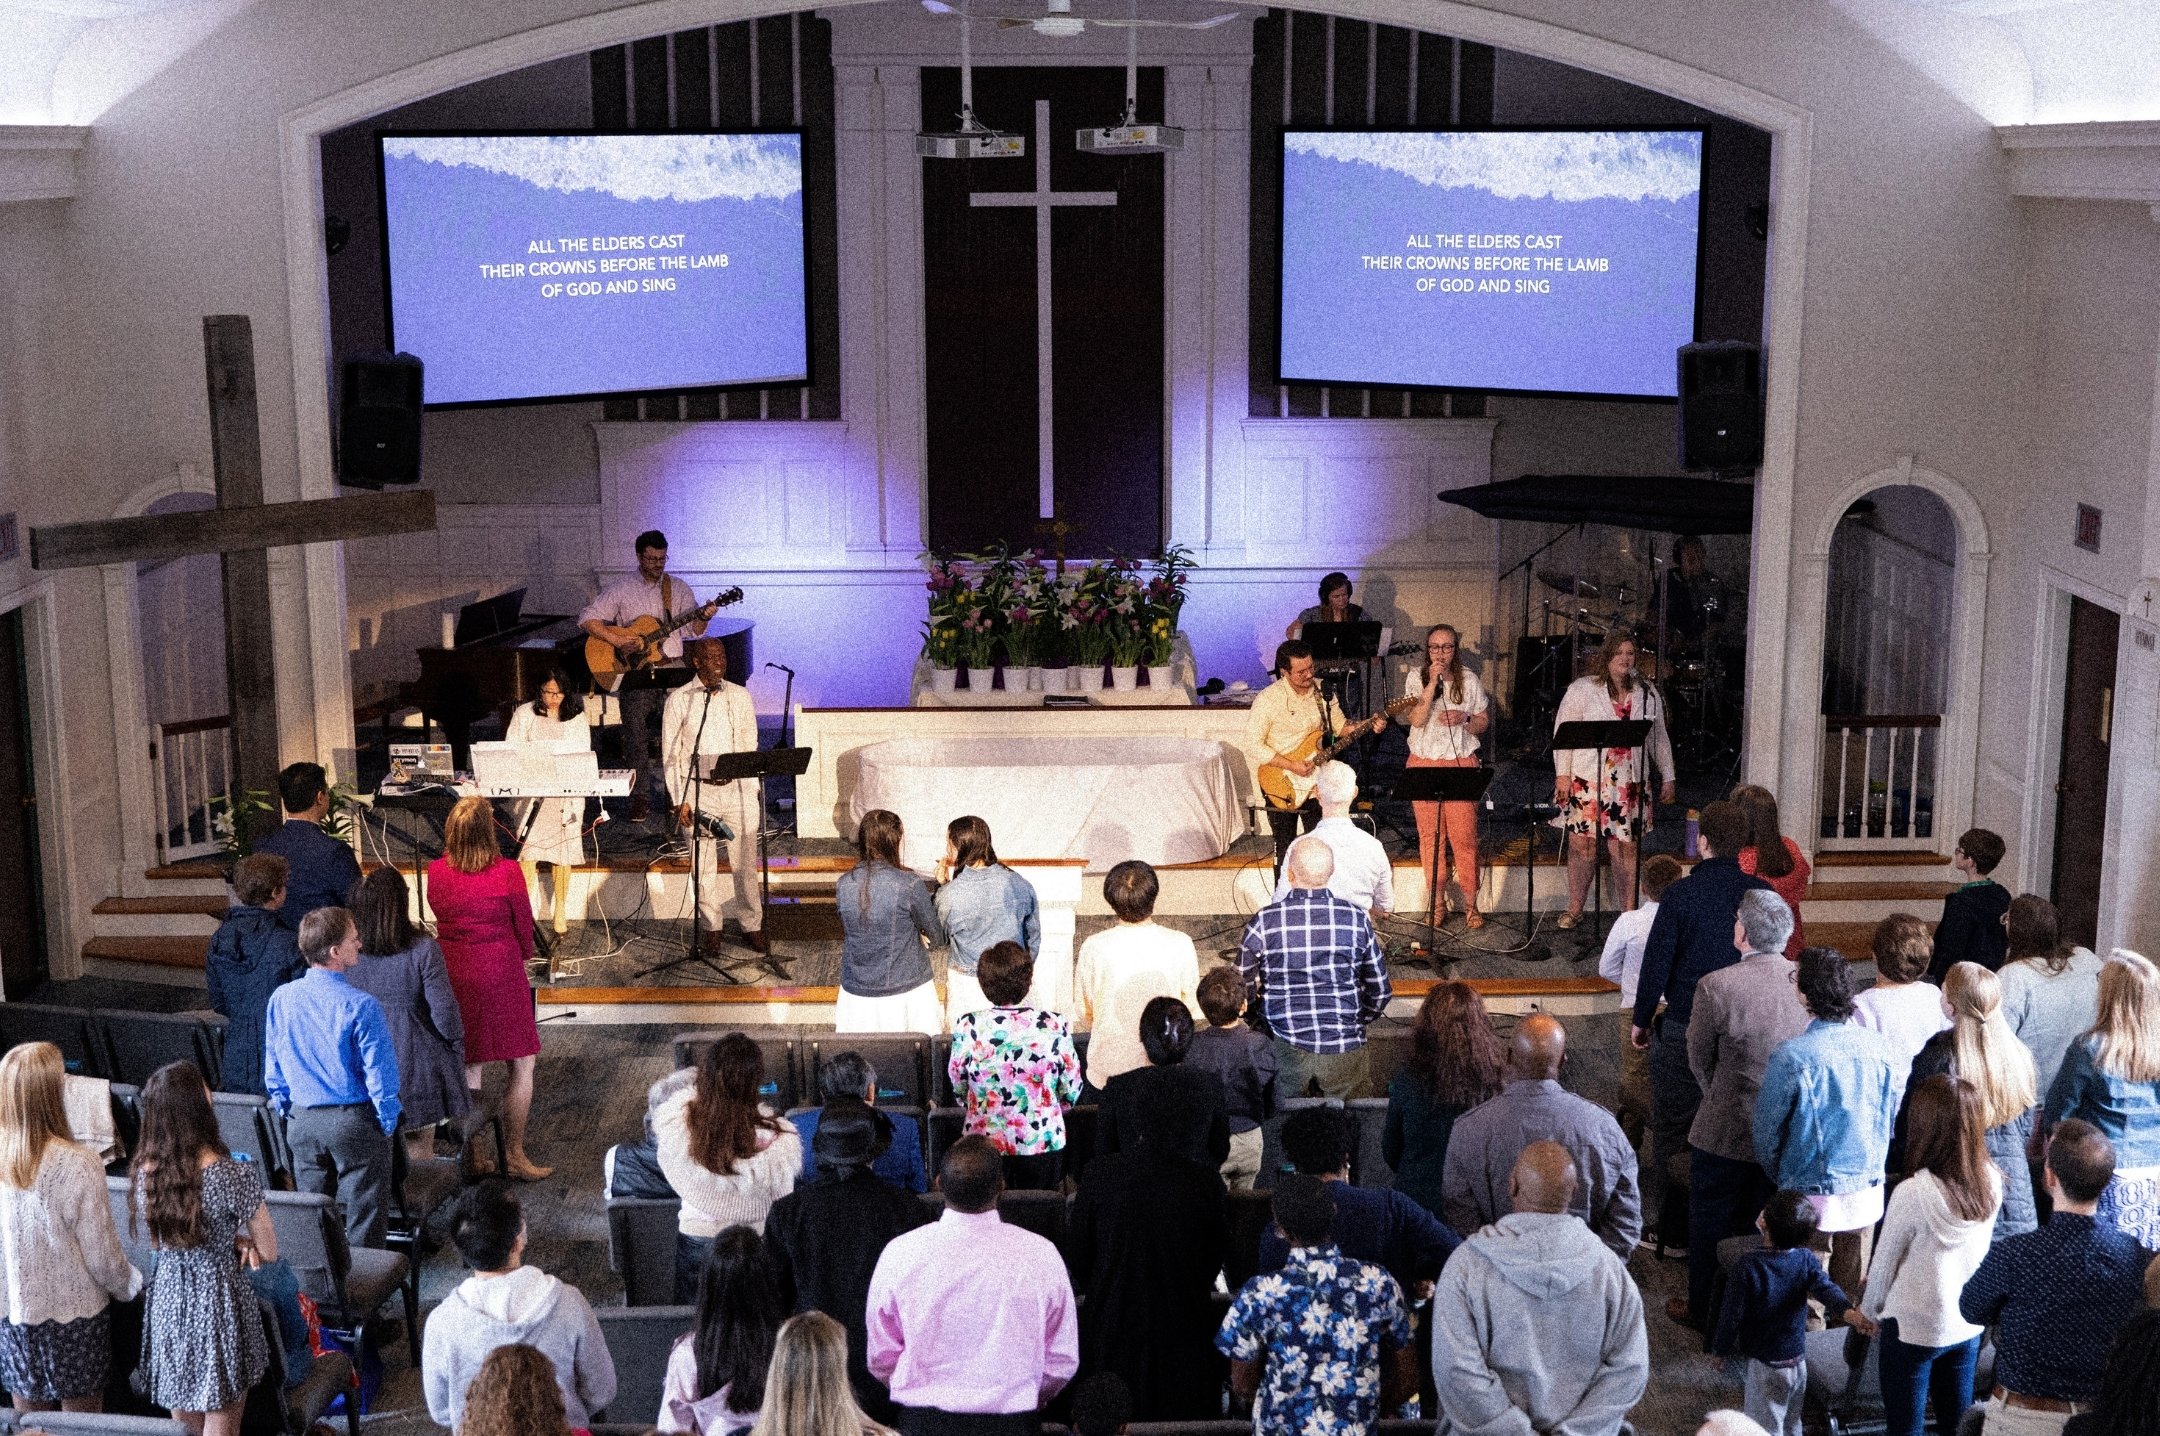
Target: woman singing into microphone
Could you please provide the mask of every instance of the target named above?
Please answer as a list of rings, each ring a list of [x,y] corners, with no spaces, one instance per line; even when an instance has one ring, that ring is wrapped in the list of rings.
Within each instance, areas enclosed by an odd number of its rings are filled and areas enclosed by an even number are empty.
[[[1402,719],[1409,730],[1407,767],[1477,767],[1480,737],[1489,727],[1488,699],[1476,675],[1465,671],[1459,657],[1459,632],[1444,623],[1427,631],[1425,665],[1407,677],[1404,694],[1419,701]],[[1477,806],[1474,802],[1413,802],[1419,842],[1421,875],[1437,906],[1445,897],[1441,863],[1443,818],[1446,845],[1453,849],[1453,868],[1467,929],[1480,929],[1485,922],[1478,910]]]
[[[1622,911],[1635,907],[1635,866],[1638,819],[1646,831],[1654,814],[1640,789],[1648,780],[1642,749],[1554,749],[1554,801],[1561,806],[1568,844],[1569,905],[1555,926],[1571,930],[1579,920],[1595,874],[1599,837],[1607,840]],[[1658,801],[1675,802],[1674,761],[1660,692],[1636,674],[1637,646],[1629,632],[1614,630],[1597,651],[1589,673],[1575,681],[1564,694],[1554,723],[1649,720],[1648,753],[1662,779]]]

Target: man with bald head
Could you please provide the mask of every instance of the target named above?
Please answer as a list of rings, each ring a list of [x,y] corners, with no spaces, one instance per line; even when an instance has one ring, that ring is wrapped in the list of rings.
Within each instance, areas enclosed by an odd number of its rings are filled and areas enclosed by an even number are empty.
[[[1449,1138],[1443,1174],[1443,1216],[1456,1231],[1466,1233],[1494,1223],[1511,1209],[1511,1186],[1518,1174],[1518,1158],[1535,1143],[1556,1144],[1571,1157],[1577,1176],[1570,1209],[1624,1260],[1640,1238],[1642,1228],[1636,1153],[1614,1117],[1603,1108],[1563,1089],[1559,1080],[1566,1052],[1566,1030],[1556,1018],[1536,1012],[1517,1023],[1509,1050],[1507,1081],[1501,1093],[1458,1118]]]
[[[1569,1436],[1615,1436],[1647,1385],[1647,1340],[1640,1296],[1623,1263],[1572,1213],[1578,1182],[1575,1161],[1560,1143],[1540,1140],[1525,1145],[1509,1173],[1510,1212],[1468,1238],[1447,1265],[1434,1292],[1432,1366],[1440,1407],[1438,1436],[1520,1436],[1563,1431]]]
[[[1365,910],[1328,889],[1336,861],[1327,843],[1308,835],[1291,846],[1286,864],[1290,890],[1254,915],[1241,942],[1235,965],[1251,990],[1257,987],[1272,1034],[1278,1069],[1278,1093],[1283,1097],[1303,1097],[1316,1088],[1322,1095],[1346,1099],[1368,1095],[1370,1085],[1365,1030],[1381,1016],[1392,994],[1383,953]]]

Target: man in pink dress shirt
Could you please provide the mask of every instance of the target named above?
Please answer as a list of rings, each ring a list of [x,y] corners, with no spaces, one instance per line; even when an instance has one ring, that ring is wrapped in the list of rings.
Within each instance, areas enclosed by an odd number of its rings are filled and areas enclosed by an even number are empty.
[[[1037,1430],[1039,1409],[1069,1382],[1078,1366],[1078,1330],[1074,1297],[1061,1255],[1051,1241],[1000,1220],[995,1205],[1003,1188],[1001,1155],[986,1139],[970,1135],[949,1147],[938,1170],[947,1208],[938,1222],[892,1239],[878,1259],[868,1292],[868,1368],[887,1385],[899,1409],[897,1425],[906,1436],[1003,1436]]]

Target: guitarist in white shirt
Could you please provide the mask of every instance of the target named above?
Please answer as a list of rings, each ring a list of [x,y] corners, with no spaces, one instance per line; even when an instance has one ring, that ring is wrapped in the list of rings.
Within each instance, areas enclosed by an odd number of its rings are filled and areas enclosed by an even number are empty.
[[[1300,639],[1278,645],[1274,667],[1278,679],[1257,695],[1249,712],[1244,749],[1258,770],[1279,770],[1287,776],[1297,806],[1282,809],[1271,804],[1267,813],[1275,848],[1275,874],[1279,879],[1284,858],[1300,831],[1310,831],[1322,817],[1319,803],[1313,795],[1317,765],[1310,760],[1287,756],[1317,734],[1320,748],[1363,731],[1378,731],[1387,720],[1382,715],[1350,725],[1338,701],[1322,694],[1317,683],[1312,649]]]
[[[623,761],[636,771],[629,821],[642,823],[649,814],[648,785],[661,777],[661,753],[657,722],[668,691],[681,684],[689,675],[682,658],[684,641],[700,638],[718,604],[704,605],[701,617],[668,635],[661,644],[662,664],[624,675],[614,691],[624,735]],[[668,547],[664,532],[649,529],[635,539],[639,571],[607,587],[579,613],[580,628],[631,658],[643,648],[644,640],[626,626],[640,617],[651,616],[669,624],[698,606],[689,586],[666,574]]]

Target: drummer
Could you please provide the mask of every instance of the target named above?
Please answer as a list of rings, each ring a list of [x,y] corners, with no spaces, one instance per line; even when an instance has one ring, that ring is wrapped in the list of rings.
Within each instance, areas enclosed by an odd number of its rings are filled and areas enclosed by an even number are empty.
[[[1706,638],[1713,644],[1721,625],[1719,591],[1723,585],[1707,569],[1706,547],[1698,535],[1682,535],[1676,547],[1674,565],[1667,569],[1658,596],[1664,629],[1675,639],[1689,646],[1700,646]]]

